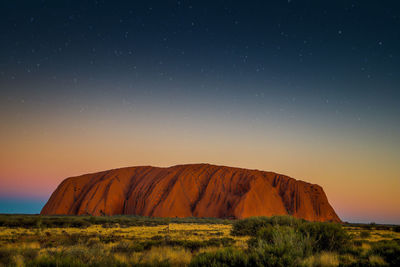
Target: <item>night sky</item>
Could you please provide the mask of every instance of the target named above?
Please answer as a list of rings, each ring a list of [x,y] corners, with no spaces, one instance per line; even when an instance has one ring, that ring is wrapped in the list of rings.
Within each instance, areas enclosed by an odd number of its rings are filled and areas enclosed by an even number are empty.
[[[202,162],[273,171],[323,186],[329,200],[341,218],[348,221],[400,223],[400,4],[396,1],[290,1],[1,1],[0,6],[0,173],[0,212],[40,212],[40,205],[25,206],[20,203],[44,203],[55,188],[65,177],[125,166],[145,165],[166,166],[177,164]]]

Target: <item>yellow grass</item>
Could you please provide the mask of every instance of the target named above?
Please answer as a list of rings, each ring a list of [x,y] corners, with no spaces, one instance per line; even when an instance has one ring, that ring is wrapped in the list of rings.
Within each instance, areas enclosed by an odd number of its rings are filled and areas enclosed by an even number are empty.
[[[183,248],[171,247],[152,247],[150,250],[143,253],[140,263],[153,263],[162,262],[168,260],[172,266],[185,266],[189,264],[191,260],[192,256],[191,252]]]
[[[16,267],[24,267],[25,265],[23,257],[20,255],[17,255],[13,256],[13,262]]]
[[[93,225],[85,229],[75,228],[50,228],[40,231],[36,229],[31,229],[17,228],[13,229],[2,227],[0,227],[0,239],[5,239],[10,237],[23,235],[24,237],[35,236],[42,236],[49,234],[53,236],[62,235],[66,233],[69,235],[76,234],[90,235],[91,234],[98,234],[106,236],[110,235],[119,236],[128,239],[143,240],[147,240],[154,236],[164,236],[168,235],[171,239],[178,240],[203,241],[213,237],[217,238],[228,237],[234,238],[239,247],[245,247],[248,237],[234,237],[230,235],[231,225],[217,224],[192,224],[188,223],[182,224],[173,224],[173,223],[168,226],[164,225],[156,226],[135,226],[124,228],[117,227],[111,228],[104,228],[99,225]],[[32,246],[41,247],[38,243],[30,245]],[[115,244],[107,244],[109,247]],[[14,244],[9,245],[14,246]]]
[[[112,249],[117,245],[123,243],[133,244],[137,242],[152,240],[162,240],[166,238],[173,240],[204,241],[214,238],[220,238],[229,237],[235,240],[234,246],[238,249],[246,250],[249,237],[238,237],[230,235],[232,225],[212,224],[171,223],[170,225],[120,227],[105,228],[100,225],[93,225],[85,229],[75,228],[48,228],[42,229],[12,228],[0,227],[0,248],[23,250],[23,249],[33,249],[39,251],[39,257],[54,254],[54,252],[73,253],[77,251],[94,248],[101,250],[101,255],[113,257],[119,262],[130,265],[141,264],[153,264],[159,262],[168,261],[173,266],[187,266],[195,255],[205,252],[216,252],[221,247],[203,247],[196,251],[191,251],[182,247],[160,246],[154,246],[145,251],[135,250],[128,251]],[[363,240],[373,242],[388,239],[400,238],[400,233],[387,230],[367,230],[357,227],[345,228],[352,236],[352,240]],[[302,266],[339,266],[339,255],[335,253],[323,252],[306,258],[302,262]],[[91,238],[83,245],[78,242],[74,245],[64,245],[63,240],[67,240],[77,234]],[[39,240],[49,240],[61,240],[61,244],[54,248],[41,245]],[[383,264],[384,260],[380,256],[372,255],[368,259],[371,265]],[[20,255],[14,255],[12,261],[15,266],[24,266],[24,258]],[[349,254],[340,256],[341,261],[350,264],[358,260]],[[363,251],[362,255],[367,256],[372,244],[364,241],[361,245]],[[370,236],[366,238],[360,238],[360,232],[369,231]],[[111,242],[100,241],[105,237],[110,237]]]
[[[371,249],[371,245],[368,243],[362,243],[361,248],[365,251],[369,251]]]
[[[385,240],[400,239],[400,233],[388,230],[364,230],[358,227],[349,227],[348,226],[347,231],[354,236],[353,239],[356,240],[366,240],[371,242],[375,242],[383,240]],[[370,232],[370,237],[365,238],[361,238],[360,235],[361,232],[365,232],[366,231]]]
[[[12,249],[37,249],[40,257],[45,257],[55,252],[72,253],[77,250],[84,250],[89,248],[77,245],[71,246],[42,247],[38,240],[51,238],[55,240],[78,234],[84,236],[92,236],[87,243],[99,244],[101,250],[104,255],[111,255],[119,262],[129,264],[150,264],[159,262],[168,261],[173,266],[187,266],[190,262],[193,256],[199,253],[215,251],[221,247],[210,247],[202,248],[198,251],[193,252],[182,247],[160,246],[162,247],[153,246],[151,249],[139,252],[113,252],[112,248],[122,242],[126,242],[130,243],[151,240],[152,237],[159,236],[164,239],[167,235],[172,240],[204,241],[213,238],[222,238],[227,237],[232,238],[236,241],[235,246],[242,249],[247,248],[247,241],[250,237],[235,237],[230,235],[232,225],[216,224],[189,224],[191,223],[177,224],[171,223],[169,227],[165,225],[153,226],[134,226],[125,228],[121,227],[104,228],[100,225],[93,225],[85,229],[75,228],[50,228],[40,229],[10,228],[0,227],[0,247]],[[18,255],[13,258],[13,264],[16,266],[24,266],[23,257]],[[121,237],[110,243],[100,242],[100,237],[106,237],[111,236]],[[18,242],[9,242],[14,239]]]
[[[375,255],[371,255],[370,257],[369,255],[369,261],[371,266],[381,266],[385,265],[385,261],[379,256]]]
[[[326,252],[322,252],[322,253],[315,255],[313,255],[307,258],[303,261],[303,266],[311,267],[315,266],[326,267],[330,267],[339,266],[339,258],[337,254],[336,253]]]

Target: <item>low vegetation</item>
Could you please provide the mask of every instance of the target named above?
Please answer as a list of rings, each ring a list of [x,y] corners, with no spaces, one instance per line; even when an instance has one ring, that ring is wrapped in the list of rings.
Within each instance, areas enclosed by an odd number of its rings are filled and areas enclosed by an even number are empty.
[[[159,218],[130,215],[112,216],[52,216],[30,215],[20,215],[2,214],[0,217],[0,227],[16,228],[20,227],[25,228],[86,228],[92,225],[100,225],[106,228],[141,226],[150,226],[167,225],[171,223],[182,224],[231,224],[232,220],[213,218],[196,218],[192,217],[186,218]]]
[[[364,225],[309,222],[288,216],[256,217],[240,220],[203,219],[195,218],[151,218],[132,216],[95,217],[87,216],[54,216],[0,215],[0,266],[306,266],[400,266],[400,234],[397,226],[384,226],[373,224]]]

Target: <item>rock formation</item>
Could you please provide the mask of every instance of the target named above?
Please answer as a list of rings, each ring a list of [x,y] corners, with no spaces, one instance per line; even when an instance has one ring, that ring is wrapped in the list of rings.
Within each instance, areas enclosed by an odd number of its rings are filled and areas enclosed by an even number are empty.
[[[123,168],[68,178],[63,181],[53,193],[40,213],[46,215],[64,214],[75,215],[107,215],[130,214],[159,217],[199,217],[242,218],[253,216],[290,215],[312,221],[341,221],[329,203],[323,190],[319,185],[311,184],[282,175],[270,172],[204,164],[189,164],[164,168],[147,166]]]

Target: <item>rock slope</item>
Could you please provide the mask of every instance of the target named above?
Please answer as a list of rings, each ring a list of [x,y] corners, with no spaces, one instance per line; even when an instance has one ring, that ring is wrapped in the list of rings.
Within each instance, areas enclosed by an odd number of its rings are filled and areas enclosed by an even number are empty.
[[[159,217],[207,217],[230,218],[242,218],[254,216],[290,215],[312,221],[341,221],[329,203],[323,190],[319,185],[311,184],[282,175],[270,172],[204,164],[188,164],[165,168],[146,166],[123,168],[68,178],[63,181],[53,193],[40,213],[44,215],[66,214],[71,215],[107,215],[130,214]]]

